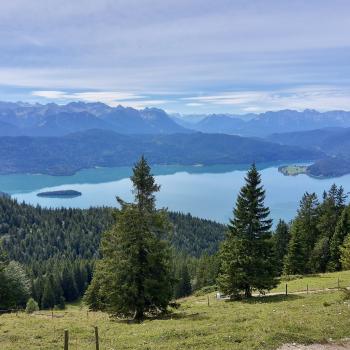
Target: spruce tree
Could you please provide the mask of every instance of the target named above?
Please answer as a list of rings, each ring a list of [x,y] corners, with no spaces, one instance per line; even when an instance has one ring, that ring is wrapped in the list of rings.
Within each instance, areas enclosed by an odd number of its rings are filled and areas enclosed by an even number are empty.
[[[61,283],[63,291],[63,295],[66,301],[69,302],[76,300],[79,294],[76,283],[74,277],[73,270],[71,269],[71,265],[66,265],[63,270],[61,278]]]
[[[328,192],[324,192],[323,201],[318,207],[317,232],[318,236],[311,250],[309,264],[309,272],[325,272],[329,270],[333,271],[340,268],[339,255],[339,246],[342,244],[344,237],[339,230],[336,233],[338,221],[345,206],[346,195],[344,194],[344,190],[340,185],[339,189],[334,183]]]
[[[276,271],[270,230],[272,225],[272,221],[269,217],[269,209],[264,205],[265,195],[260,176],[254,164],[248,172],[245,179],[246,183],[241,189],[236,202],[236,206],[234,210],[234,216],[230,223],[227,237],[222,246],[220,254],[221,262],[220,273],[218,279],[219,286],[222,292],[234,297],[243,291],[246,297],[251,297],[253,288],[261,292],[274,288],[276,284]]]
[[[191,294],[192,290],[191,281],[188,269],[187,264],[183,264],[180,271],[178,278],[178,281],[175,287],[175,298],[179,298],[183,297],[188,296]]]
[[[52,280],[50,277],[46,277],[48,278],[45,278],[43,292],[41,302],[41,309],[50,309],[54,307],[56,301],[55,298],[55,294],[54,289],[52,285]]]
[[[293,220],[291,228],[291,239],[288,248],[288,252],[285,259],[284,274],[302,274],[311,272],[310,261],[310,257],[319,236],[319,232],[317,227],[318,223],[319,203],[315,193],[310,194],[306,192],[302,197],[296,218]]]
[[[274,234],[273,237],[274,246],[278,271],[280,273],[282,273],[283,269],[284,259],[287,254],[290,237],[289,225],[284,221],[283,220],[279,220]]]
[[[300,220],[296,220],[292,223],[291,230],[291,238],[288,245],[288,252],[284,259],[284,265],[283,274],[288,275],[303,274],[305,270],[305,265],[307,261],[305,253],[305,241],[303,240],[301,224]]]
[[[329,271],[341,271],[340,248],[343,243],[345,238],[350,232],[350,205],[349,207],[344,208],[339,220],[336,226],[334,234],[330,241],[330,257],[328,267]]]
[[[165,311],[172,296],[172,280],[170,276],[170,252],[166,241],[162,240],[162,235],[170,228],[164,210],[157,210],[155,204],[155,194],[159,188],[144,157],[133,168],[132,180],[135,199],[134,203],[127,203],[118,198],[121,209],[115,211],[115,224],[113,228],[105,233],[101,242],[102,259],[96,266],[94,277],[99,280],[92,283],[87,292],[87,301],[94,301],[92,308],[103,304],[103,308],[113,314],[125,316],[132,316],[140,321],[146,313],[150,314]],[[102,299],[103,303],[95,302]],[[101,294],[97,297],[96,292]]]

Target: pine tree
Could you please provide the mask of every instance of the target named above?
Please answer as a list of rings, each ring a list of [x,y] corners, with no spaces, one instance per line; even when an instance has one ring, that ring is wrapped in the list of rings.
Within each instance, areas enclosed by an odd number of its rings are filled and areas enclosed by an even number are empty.
[[[135,203],[129,204],[118,198],[121,208],[114,213],[116,222],[113,228],[105,233],[101,242],[101,251],[103,258],[98,264],[95,273],[98,282],[93,281],[87,292],[91,300],[103,300],[104,308],[111,313],[126,316],[133,315],[135,319],[141,320],[145,313],[153,313],[165,310],[172,296],[172,280],[170,276],[170,253],[167,243],[161,239],[162,234],[169,228],[165,213],[161,210],[156,210],[155,201],[155,192],[159,191],[159,187],[150,172],[150,168],[144,157],[135,165],[131,179],[133,183],[133,192],[135,196]],[[100,293],[99,299],[92,293]]]
[[[279,220],[275,232],[273,236],[273,239],[277,265],[279,273],[282,273],[283,269],[284,259],[287,254],[288,250],[288,246],[290,238],[290,233],[288,224],[284,221],[283,220]]]
[[[269,219],[269,209],[264,206],[265,192],[261,183],[260,175],[254,164],[248,172],[245,179],[246,183],[241,189],[237,200],[233,218],[230,222],[228,234],[221,248],[221,266],[218,281],[221,290],[225,293],[234,297],[243,291],[246,297],[251,297],[253,288],[262,292],[273,288],[276,284],[276,269],[274,265],[273,247],[271,239],[271,232],[272,220]]]

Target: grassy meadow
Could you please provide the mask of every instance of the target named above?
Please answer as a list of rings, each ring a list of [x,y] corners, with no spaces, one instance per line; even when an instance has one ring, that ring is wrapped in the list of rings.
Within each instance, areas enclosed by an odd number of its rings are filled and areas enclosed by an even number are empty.
[[[248,301],[216,301],[214,293],[197,297],[193,296],[180,300],[181,307],[163,319],[147,320],[140,324],[111,320],[106,313],[98,312],[87,312],[85,305],[70,305],[65,311],[54,311],[53,317],[50,311],[41,311],[30,316],[24,313],[0,315],[0,350],[63,349],[63,339],[64,329],[68,329],[70,337],[70,349],[75,350],[79,349],[90,350],[94,349],[94,326],[97,325],[99,329],[101,350],[124,349],[254,349],[275,349],[284,343],[294,342],[299,343],[325,342],[331,339],[336,340],[350,336],[350,300],[345,300],[343,291],[334,290],[315,293],[284,296],[278,295],[255,297]],[[296,279],[287,283],[296,290],[308,283],[318,289],[330,281],[336,284],[339,275],[343,285],[350,282],[350,271],[337,274],[328,274]],[[274,291],[284,290],[284,283]],[[209,295],[210,307],[206,300]]]

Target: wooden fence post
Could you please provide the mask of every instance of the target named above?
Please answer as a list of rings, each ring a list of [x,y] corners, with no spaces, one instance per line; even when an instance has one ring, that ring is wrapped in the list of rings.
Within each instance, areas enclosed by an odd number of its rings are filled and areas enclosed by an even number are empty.
[[[98,328],[97,326],[93,327],[95,328],[95,338],[96,346],[96,350],[99,350],[99,339]]]
[[[207,301],[208,306],[209,308],[210,304],[209,296],[207,296]]]
[[[285,294],[287,297],[288,293],[288,286],[286,282],[285,290]]]
[[[309,287],[307,283],[307,294],[309,294]]]
[[[65,330],[64,331],[64,350],[69,350],[69,344],[68,346],[69,340],[69,334],[67,329]]]
[[[340,280],[338,276],[338,278],[337,285],[339,291],[340,287]]]

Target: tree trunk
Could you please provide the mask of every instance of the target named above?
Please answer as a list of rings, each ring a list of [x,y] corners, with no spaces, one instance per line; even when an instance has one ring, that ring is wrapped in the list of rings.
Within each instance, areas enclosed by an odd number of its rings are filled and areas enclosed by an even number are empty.
[[[250,298],[252,296],[252,292],[250,287],[248,284],[245,288],[245,296],[246,298]]]
[[[134,320],[141,321],[143,320],[144,316],[144,311],[143,307],[138,307],[135,312],[134,316]]]

